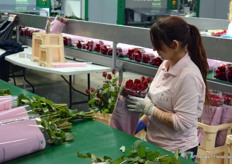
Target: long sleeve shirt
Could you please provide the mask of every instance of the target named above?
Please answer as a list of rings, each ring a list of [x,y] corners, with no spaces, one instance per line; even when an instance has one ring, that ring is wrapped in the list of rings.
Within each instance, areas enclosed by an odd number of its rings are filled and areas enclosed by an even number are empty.
[[[159,68],[155,77],[152,83],[151,83],[148,95],[153,103],[161,110],[172,113],[172,116],[174,128],[170,127],[158,120],[153,116],[149,116],[147,127],[147,134],[146,138],[148,142],[152,143],[158,146],[173,152],[179,148],[182,152],[194,147],[198,145],[197,129],[197,125],[198,119],[201,116],[205,99],[205,84],[202,77],[201,73],[199,69],[193,62],[187,53],[183,58],[178,61],[173,67],[168,70],[168,61],[164,61]]]

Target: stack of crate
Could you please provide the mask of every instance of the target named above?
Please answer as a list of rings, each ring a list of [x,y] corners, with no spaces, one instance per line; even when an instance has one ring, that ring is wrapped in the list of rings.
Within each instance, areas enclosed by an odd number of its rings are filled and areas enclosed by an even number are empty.
[[[204,136],[202,144],[198,148],[198,153],[196,158],[196,162],[197,162],[200,164],[228,164],[229,159],[228,156],[228,147],[226,143],[224,145],[217,147],[215,147],[215,143],[217,135],[217,132],[221,130],[227,130],[227,135],[231,134],[232,123],[221,124],[221,125],[216,126],[212,126],[201,123],[198,123],[198,127],[204,130]]]
[[[65,62],[64,53],[64,49],[63,38],[62,34],[47,34],[40,32],[35,32],[34,34],[33,32],[32,45],[32,61],[40,62],[39,63],[39,65],[47,67],[51,67],[52,65],[52,63],[61,63]]]

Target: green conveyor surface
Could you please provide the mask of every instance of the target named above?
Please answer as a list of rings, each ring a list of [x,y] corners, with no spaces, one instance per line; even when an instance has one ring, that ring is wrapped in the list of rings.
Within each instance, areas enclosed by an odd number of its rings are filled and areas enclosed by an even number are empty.
[[[96,155],[100,157],[109,156],[115,159],[123,155],[123,153],[118,149],[123,145],[130,149],[132,145],[137,139],[133,136],[129,135],[123,132],[93,120],[79,120],[74,123],[72,131],[75,137],[75,141],[73,142],[57,146],[48,146],[43,150],[24,156],[18,158],[7,162],[4,164],[67,164],[91,164],[90,159],[81,159],[76,156],[75,152],[78,152],[84,154],[89,152]],[[10,88],[12,95],[20,95],[18,94],[23,93],[29,96],[36,96],[31,93],[10,84],[0,80],[0,89]],[[143,145],[147,146],[151,150],[159,150],[162,155],[169,155],[173,156],[174,154],[168,151],[146,142],[143,142]],[[191,161],[180,157],[180,164],[189,164],[194,163]]]

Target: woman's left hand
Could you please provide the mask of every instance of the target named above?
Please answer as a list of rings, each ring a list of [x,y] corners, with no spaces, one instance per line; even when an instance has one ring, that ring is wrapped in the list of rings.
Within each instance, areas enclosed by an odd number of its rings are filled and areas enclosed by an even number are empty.
[[[132,96],[128,96],[126,101],[127,103],[127,107],[129,111],[141,112],[147,115],[152,115],[155,109],[156,109],[155,105],[151,102],[150,98],[146,97],[147,98],[141,98]]]

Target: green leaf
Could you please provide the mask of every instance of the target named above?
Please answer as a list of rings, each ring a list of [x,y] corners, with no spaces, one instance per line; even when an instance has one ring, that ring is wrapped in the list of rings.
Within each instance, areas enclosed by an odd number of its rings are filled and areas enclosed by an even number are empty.
[[[153,161],[147,161],[143,164],[155,164],[155,162]]]
[[[87,155],[82,154],[78,152],[76,152],[76,155],[80,158],[85,159],[90,157]]]
[[[178,149],[177,149],[174,154],[175,154],[175,158],[178,159],[179,157],[180,150]]]
[[[137,140],[133,143],[132,147],[132,151],[134,149],[138,149],[143,141],[141,140]]]
[[[154,152],[150,151],[148,151],[144,154],[146,154],[147,159],[152,161],[159,157],[160,156],[160,152],[158,151]]]
[[[146,148],[145,146],[141,146],[140,148],[139,146],[138,153],[139,158],[140,157],[144,157],[145,156]]]

